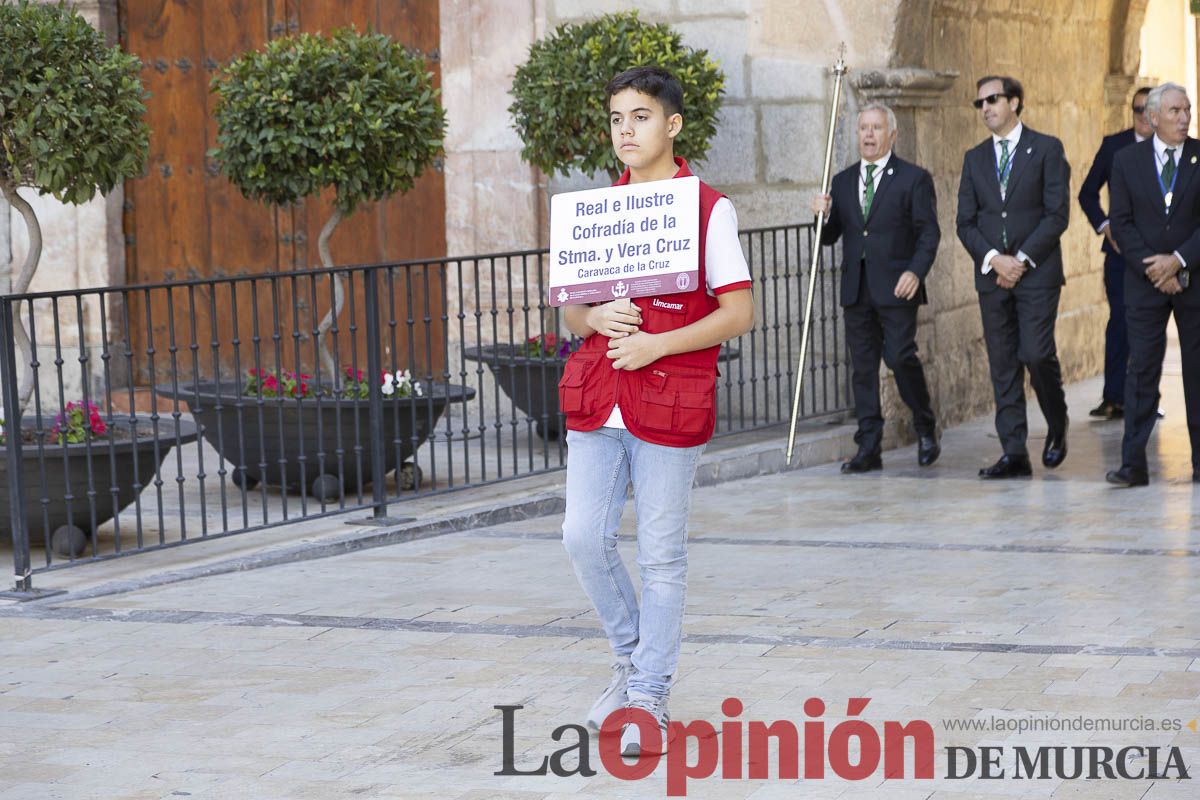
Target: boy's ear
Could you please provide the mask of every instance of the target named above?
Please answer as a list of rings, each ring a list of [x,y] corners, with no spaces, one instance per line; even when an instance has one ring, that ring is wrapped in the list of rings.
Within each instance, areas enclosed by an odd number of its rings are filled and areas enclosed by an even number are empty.
[[[677,113],[671,115],[667,122],[667,133],[669,138],[674,138],[681,132],[683,125],[683,119],[681,114]]]

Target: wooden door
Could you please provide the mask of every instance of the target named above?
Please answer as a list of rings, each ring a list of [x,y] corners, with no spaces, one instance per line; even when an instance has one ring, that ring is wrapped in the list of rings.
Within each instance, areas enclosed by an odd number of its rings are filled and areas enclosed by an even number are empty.
[[[294,281],[286,273],[320,266],[316,239],[330,212],[330,197],[313,198],[284,209],[246,200],[219,172],[206,153],[217,142],[210,83],[219,66],[273,38],[300,32],[327,32],[348,25],[381,32],[425,54],[438,84],[438,0],[224,0],[218,4],[179,0],[119,0],[121,46],[142,58],[151,138],[146,174],[126,184],[127,283],[162,283],[245,274],[276,273],[277,279],[254,284],[181,287],[133,294],[128,305],[128,325],[138,382],[164,382],[165,353],[174,348],[182,361],[191,348],[207,376],[218,369],[227,380],[235,373],[233,338],[240,340],[238,366],[243,373],[254,354],[249,348],[257,332],[261,365],[274,367],[276,347],[284,366],[312,370],[315,352],[310,335],[330,304],[329,280]],[[411,191],[386,202],[363,204],[335,233],[330,246],[338,266],[445,256],[444,180],[439,165],[425,172]],[[396,342],[386,336],[385,366],[439,372],[444,362],[440,311],[428,325],[421,321],[408,336],[407,317],[423,320],[427,302],[439,309],[444,288],[440,269],[415,272],[414,308],[409,309],[404,291],[396,293],[394,306],[382,308],[384,326],[390,317],[400,321]],[[344,363],[365,358],[361,329],[356,344],[344,330],[337,348]],[[362,318],[361,288],[348,301]],[[421,354],[420,363],[410,363],[409,353]],[[191,374],[190,359],[179,371]],[[408,283],[398,272],[396,286]],[[153,374],[148,352],[155,351]]]

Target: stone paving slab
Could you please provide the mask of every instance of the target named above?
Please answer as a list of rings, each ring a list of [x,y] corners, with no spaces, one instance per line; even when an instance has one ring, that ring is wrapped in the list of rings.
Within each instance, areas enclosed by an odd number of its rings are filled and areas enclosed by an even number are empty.
[[[694,497],[683,655],[670,706],[674,719],[712,723],[810,720],[805,703],[820,697],[826,737],[849,717],[848,697],[871,698],[861,718],[880,731],[885,721],[927,720],[935,731],[934,779],[884,777],[882,767],[862,780],[779,778],[777,746],[768,749],[768,779],[692,779],[686,796],[697,798],[1106,798],[1193,798],[1195,782],[1152,777],[1136,780],[948,780],[946,747],[1004,747],[1010,776],[1015,747],[1132,746],[1176,747],[1195,780],[1200,769],[1200,734],[1183,726],[1200,716],[1200,625],[1194,612],[1200,568],[1199,492],[1190,483],[1181,399],[1168,381],[1152,459],[1156,481],[1144,490],[1115,491],[1102,482],[1119,437],[1119,424],[1092,424],[1077,410],[1068,462],[1053,474],[1037,468],[1031,480],[988,485],[973,477],[999,450],[987,419],[947,431],[939,465],[920,470],[910,447],[886,453],[883,473],[842,477],[834,464],[704,486]],[[595,738],[588,745],[595,776],[501,776],[503,724],[495,705],[517,705],[512,741],[515,766],[528,772],[575,735],[552,741],[554,729],[578,722],[608,677],[606,643],[562,551],[556,515],[467,527],[378,547],[246,564],[253,569],[198,571],[159,583],[146,565],[116,583],[78,576],[70,594],[0,609],[0,800],[166,798],[648,798],[666,795],[665,763],[642,781],[620,781],[602,770]],[[1071,407],[1083,410],[1099,389],[1095,381],[1070,388]],[[1179,728],[1130,731],[1136,720],[1178,720]],[[636,549],[630,511],[621,553],[630,562]],[[1050,730],[1085,720],[1126,730]],[[721,709],[726,697],[739,697],[745,709],[733,718]],[[683,752],[695,764],[702,744],[693,738]],[[732,739],[722,730],[714,741],[723,750]]]

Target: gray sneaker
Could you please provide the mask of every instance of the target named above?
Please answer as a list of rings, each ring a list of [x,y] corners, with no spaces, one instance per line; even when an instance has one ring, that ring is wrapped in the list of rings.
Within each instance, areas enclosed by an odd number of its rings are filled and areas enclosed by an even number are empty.
[[[647,712],[658,722],[660,737],[645,743],[641,742],[641,728],[636,724],[626,723],[622,731],[620,752],[623,757],[636,757],[643,753],[652,754],[661,754],[666,752],[670,739],[674,737],[675,730],[668,725],[670,720],[666,697],[656,698],[640,694],[634,694],[629,697],[628,709],[639,709]]]
[[[632,664],[630,658],[626,656],[616,658],[612,664],[613,675],[610,684],[595,702],[587,716],[586,723],[588,727],[594,730],[598,730],[608,716],[613,712],[626,706],[628,702],[627,689],[628,680],[632,670]]]

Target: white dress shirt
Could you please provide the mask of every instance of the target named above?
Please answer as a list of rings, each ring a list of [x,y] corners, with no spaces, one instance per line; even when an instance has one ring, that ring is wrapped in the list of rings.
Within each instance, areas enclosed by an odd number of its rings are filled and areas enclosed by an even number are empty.
[[[1017,148],[1023,129],[1023,124],[1019,120],[1017,124],[1004,138],[993,134],[993,145],[997,168],[1001,162],[1003,150],[1000,141],[1008,141],[1009,160],[1008,169],[1010,175],[1017,152]],[[991,249],[984,257],[981,263],[981,273],[986,275],[992,271],[991,262],[994,257],[1000,254],[998,250]],[[1037,265],[1022,251],[1018,251],[1016,257],[1020,260],[1026,262],[1032,269]],[[1004,190],[1002,190],[1002,199],[1004,199]]]

